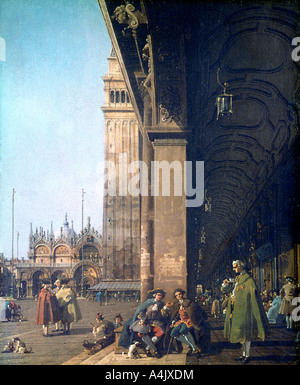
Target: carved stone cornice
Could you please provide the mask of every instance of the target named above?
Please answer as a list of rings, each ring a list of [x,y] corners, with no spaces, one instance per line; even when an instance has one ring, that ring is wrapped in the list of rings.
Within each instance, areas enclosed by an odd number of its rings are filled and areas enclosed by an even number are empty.
[[[127,24],[127,26],[122,30],[123,35],[126,35],[126,31],[130,28],[130,29],[135,30],[141,25],[139,24],[147,24],[147,18],[145,14],[135,8],[132,4],[129,3],[125,5],[120,5],[116,7],[111,18],[112,20],[116,20],[119,24]]]

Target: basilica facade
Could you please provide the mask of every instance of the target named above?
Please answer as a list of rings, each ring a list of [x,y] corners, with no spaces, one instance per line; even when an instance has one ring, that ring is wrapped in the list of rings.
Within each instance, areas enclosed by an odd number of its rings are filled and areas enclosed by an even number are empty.
[[[102,237],[91,225],[90,218],[88,218],[87,225],[77,234],[73,228],[73,222],[70,228],[66,213],[62,228],[54,233],[52,223],[50,230],[46,231],[41,227],[33,231],[32,224],[30,229],[28,259],[17,260],[17,259],[12,260],[8,269],[6,269],[6,280],[3,280],[2,291],[4,295],[12,294],[16,297],[30,297],[38,295],[40,291],[42,280],[49,280],[53,285],[57,278],[62,277],[68,278],[72,287],[78,295],[85,295],[88,288],[93,286],[98,283],[102,279],[103,275]]]

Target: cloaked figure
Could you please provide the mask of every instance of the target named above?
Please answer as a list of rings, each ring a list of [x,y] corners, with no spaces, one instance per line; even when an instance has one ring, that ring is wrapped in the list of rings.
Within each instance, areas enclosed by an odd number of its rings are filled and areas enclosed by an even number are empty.
[[[62,314],[61,320],[64,328],[64,334],[70,334],[70,326],[72,322],[77,322],[82,319],[82,316],[79,305],[74,292],[70,286],[68,286],[69,279],[64,278],[60,281],[62,285],[60,290],[58,291],[56,295]]]
[[[50,323],[55,323],[60,321],[61,317],[58,301],[54,293],[50,290],[49,281],[43,281],[43,285],[38,298],[37,307],[37,311],[35,321],[35,323],[39,325],[43,325],[43,336],[48,337],[53,336],[48,333],[48,328]]]
[[[165,293],[163,289],[158,288],[148,292],[152,297],[143,302],[137,309],[133,317],[128,320],[124,325],[119,342],[119,346],[129,348],[133,341],[134,335],[136,335],[142,339],[146,346],[146,350],[147,356],[152,357],[151,350],[156,358],[160,358],[161,354],[158,350],[156,346],[164,334],[165,332],[166,322],[167,318],[162,314],[162,310],[165,305],[163,300]]]
[[[250,274],[246,271],[244,262],[240,260],[236,260],[232,262],[233,269],[237,276],[234,283],[224,279],[222,286],[222,291],[230,296],[226,313],[224,329],[224,337],[227,337],[231,343],[241,343],[242,349],[242,356],[238,359],[244,365],[250,361],[250,348],[252,339],[260,338],[263,342],[269,333],[269,325],[258,289],[254,280]]]

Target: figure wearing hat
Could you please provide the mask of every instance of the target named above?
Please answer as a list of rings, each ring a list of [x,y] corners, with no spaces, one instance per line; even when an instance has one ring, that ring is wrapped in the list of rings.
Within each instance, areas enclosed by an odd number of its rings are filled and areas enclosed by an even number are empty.
[[[135,332],[143,340],[146,345],[146,352],[148,356],[151,356],[150,349],[152,349],[155,357],[160,358],[161,356],[156,346],[158,342],[165,333],[166,317],[162,314],[162,310],[166,304],[161,300],[164,298],[165,294],[164,290],[160,289],[156,289],[149,292],[152,297],[143,302],[137,309],[133,317],[126,322],[123,328],[118,345],[128,348],[132,343]]]
[[[199,358],[201,354],[197,344],[199,344],[205,332],[204,323],[207,318],[206,315],[199,305],[184,296],[185,292],[183,289],[179,288],[174,290],[173,294],[176,301],[165,304],[168,306],[166,310],[170,315],[170,321],[167,328],[164,343],[165,350],[166,349],[168,353],[172,345],[174,350],[180,352],[183,348],[177,344],[172,343],[172,337],[176,340],[186,345],[190,348],[189,354],[194,355]]]
[[[63,324],[64,328],[64,333],[69,335],[70,331],[70,324],[73,322],[77,322],[82,319],[80,308],[77,301],[76,296],[72,288],[68,286],[69,279],[63,278],[61,281],[61,289],[57,292],[56,296],[62,313],[62,317],[61,320]]]
[[[95,338],[97,338],[97,344],[100,344],[102,348],[103,348],[109,345],[114,342],[115,338],[114,330],[114,326],[112,322],[104,319],[104,317],[102,313],[97,313],[96,315],[96,319],[97,325],[93,327],[93,331],[92,332]]]
[[[48,337],[52,335],[48,333],[49,323],[56,323],[61,319],[61,315],[59,306],[58,301],[54,293],[50,289],[49,281],[44,280],[43,285],[38,298],[36,318],[35,323],[39,325],[43,325],[43,336]]]
[[[269,325],[258,290],[255,281],[245,268],[245,263],[240,260],[235,260],[232,263],[233,271],[238,274],[235,279],[233,287],[231,286],[230,281],[226,280],[223,282],[222,289],[223,293],[229,294],[230,296],[226,313],[224,329],[224,336],[228,338],[231,343],[241,343],[242,347],[242,355],[239,360],[241,361],[243,365],[249,362],[250,358],[250,346],[253,339],[259,338],[264,341],[269,332]]]
[[[292,301],[296,294],[296,290],[297,286],[294,283],[295,279],[293,276],[289,275],[285,275],[284,278],[286,279],[286,283],[282,288],[280,291],[280,296],[282,300],[281,305],[279,310],[279,314],[282,314],[286,316],[286,322],[287,326],[286,326],[288,330],[291,330],[293,326],[292,313],[293,309],[296,307],[292,305]]]
[[[55,287],[52,291],[56,295],[61,288],[61,279],[58,278],[54,283]],[[61,324],[61,320],[60,322],[56,322],[55,325],[55,329],[52,331],[55,332],[63,331],[62,325]]]

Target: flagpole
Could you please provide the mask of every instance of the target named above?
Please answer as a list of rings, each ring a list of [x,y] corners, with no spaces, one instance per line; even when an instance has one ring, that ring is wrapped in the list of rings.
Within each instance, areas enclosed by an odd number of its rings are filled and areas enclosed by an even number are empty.
[[[81,297],[84,297],[84,266],[83,249],[83,238],[84,230],[83,232],[84,220],[84,195],[85,193],[83,188],[82,191],[82,242],[81,249],[82,267],[82,277],[81,282],[82,280],[81,291]]]

